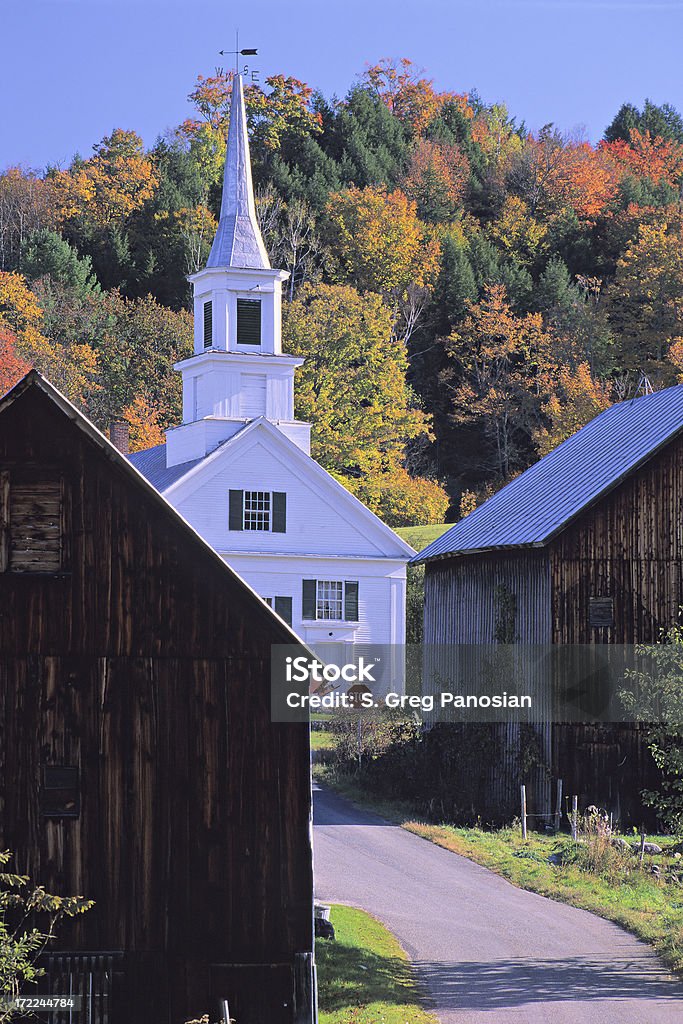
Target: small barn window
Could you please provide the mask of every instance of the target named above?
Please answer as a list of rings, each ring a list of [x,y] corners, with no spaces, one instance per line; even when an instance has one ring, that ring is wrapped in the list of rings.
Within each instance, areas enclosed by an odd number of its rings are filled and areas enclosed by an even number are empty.
[[[18,573],[52,573],[62,571],[66,565],[65,482],[52,472],[42,473],[38,471],[28,474],[20,470],[0,472],[0,570]]]
[[[210,300],[203,303],[203,340],[204,348],[208,348],[212,347],[213,341],[213,326],[212,301]]]
[[[44,817],[59,818],[77,818],[80,814],[80,799],[79,770],[77,766],[58,765],[42,766],[41,812]]]
[[[599,598],[594,597],[589,599],[589,626],[594,628],[609,627],[614,626],[614,602],[613,597]]]
[[[247,299],[237,299],[237,343],[241,345],[254,345],[259,346],[261,342],[261,300]]]

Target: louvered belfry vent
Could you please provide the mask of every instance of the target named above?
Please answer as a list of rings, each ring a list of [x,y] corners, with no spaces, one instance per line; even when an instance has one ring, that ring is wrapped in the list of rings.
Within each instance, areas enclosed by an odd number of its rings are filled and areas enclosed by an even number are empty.
[[[245,345],[261,345],[261,300],[243,299],[237,299],[237,343]]]

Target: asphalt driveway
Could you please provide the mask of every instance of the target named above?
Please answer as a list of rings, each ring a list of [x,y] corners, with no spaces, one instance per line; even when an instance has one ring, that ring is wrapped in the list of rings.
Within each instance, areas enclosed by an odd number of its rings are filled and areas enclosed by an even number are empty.
[[[669,975],[647,946],[614,925],[588,913],[518,889],[486,869],[356,808],[331,792],[316,787],[314,842],[316,898],[355,905],[375,915],[396,935],[416,965],[437,1017],[447,1024],[683,1024],[683,984]]]

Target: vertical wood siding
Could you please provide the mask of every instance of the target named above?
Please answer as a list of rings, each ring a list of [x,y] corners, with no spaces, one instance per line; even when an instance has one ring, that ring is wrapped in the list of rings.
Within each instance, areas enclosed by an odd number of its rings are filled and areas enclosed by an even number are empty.
[[[502,587],[515,598],[514,643],[530,645],[550,644],[552,627],[550,616],[550,579],[547,552],[528,550],[501,554],[489,553],[437,561],[426,566],[424,640],[426,647],[426,679],[444,677],[443,661],[451,666],[458,657],[457,651],[449,649],[450,645],[496,644],[499,615],[498,588]],[[482,816],[511,818],[519,809],[519,784],[520,726],[514,723],[492,726],[500,753],[498,761],[492,770],[488,807],[482,807]],[[548,807],[550,796],[547,773],[538,770],[529,788],[530,812],[543,813]],[[552,754],[550,725],[539,723],[534,728],[543,759],[549,766]],[[473,679],[470,693],[477,693],[477,680]],[[505,680],[501,680],[501,693],[505,686]]]

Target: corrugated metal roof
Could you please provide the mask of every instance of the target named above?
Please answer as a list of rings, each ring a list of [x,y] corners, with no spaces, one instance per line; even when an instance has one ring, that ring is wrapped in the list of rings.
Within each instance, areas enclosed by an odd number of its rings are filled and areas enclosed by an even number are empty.
[[[614,405],[603,412],[425,548],[412,561],[421,562],[447,555],[490,549],[545,544],[582,510],[615,485],[683,429],[683,384]]]
[[[161,444],[149,449],[130,454],[128,458],[138,471],[160,492],[164,491],[198,464],[203,461],[206,456],[171,467],[166,467],[166,444]]]

